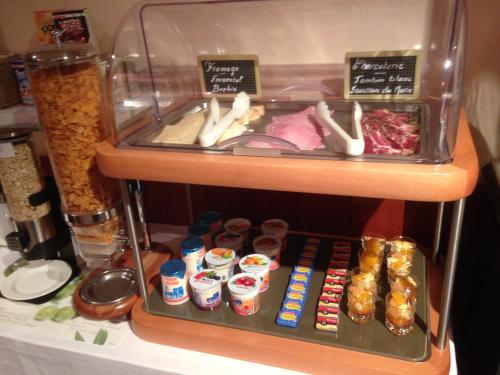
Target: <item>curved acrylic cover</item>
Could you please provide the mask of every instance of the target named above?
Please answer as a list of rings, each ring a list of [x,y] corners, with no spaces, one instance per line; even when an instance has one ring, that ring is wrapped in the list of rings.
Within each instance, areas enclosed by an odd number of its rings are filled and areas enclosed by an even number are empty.
[[[143,3],[130,10],[120,24],[114,36],[111,54],[111,82],[117,122],[118,141],[135,130],[136,120],[149,112],[159,123],[164,115],[203,97],[196,58],[200,55],[257,55],[259,64],[261,85],[261,100],[275,101],[311,101],[343,99],[345,55],[350,52],[419,50],[420,62],[420,96],[416,99],[427,102],[432,112],[428,135],[433,139],[431,152],[427,153],[425,162],[439,163],[451,160],[456,136],[463,72],[465,10],[461,0],[409,0],[402,2],[398,0],[312,0],[308,1],[296,0],[198,1],[189,0]]]

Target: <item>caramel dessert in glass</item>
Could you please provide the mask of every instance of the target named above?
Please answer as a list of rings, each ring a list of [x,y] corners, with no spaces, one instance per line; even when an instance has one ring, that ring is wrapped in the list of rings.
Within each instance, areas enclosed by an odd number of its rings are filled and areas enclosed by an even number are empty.
[[[377,283],[374,274],[370,272],[362,272],[359,267],[355,267],[357,268],[353,268],[350,274],[351,278],[351,284],[357,286],[358,285],[371,292],[375,295],[377,291]]]
[[[418,285],[416,281],[410,276],[397,276],[391,285],[391,292],[397,292],[403,295],[408,298],[416,301],[417,297]]]
[[[389,284],[391,284],[398,276],[402,277],[406,277],[411,274],[412,266],[412,258],[406,255],[399,253],[391,253],[387,258],[387,271]]]
[[[351,284],[348,288],[348,315],[352,321],[358,324],[366,324],[369,320],[373,319],[375,310],[375,295],[370,291],[366,289],[360,285],[353,285]]]
[[[366,273],[371,273],[374,275],[376,282],[379,278],[382,261],[382,257],[379,256],[370,252],[364,251],[362,249],[358,255],[359,268],[361,272]]]
[[[414,300],[408,298],[404,295],[394,291],[387,294],[385,301],[386,301],[386,307],[385,324],[391,333],[398,336],[402,336],[408,334],[413,328],[415,309],[416,304]]]
[[[378,234],[364,234],[361,239],[363,251],[369,253],[382,257],[384,253],[386,241],[384,237]]]
[[[414,254],[417,247],[416,241],[409,237],[402,236],[392,237],[389,242],[390,246],[390,252],[394,254],[397,253],[409,257],[413,259]]]

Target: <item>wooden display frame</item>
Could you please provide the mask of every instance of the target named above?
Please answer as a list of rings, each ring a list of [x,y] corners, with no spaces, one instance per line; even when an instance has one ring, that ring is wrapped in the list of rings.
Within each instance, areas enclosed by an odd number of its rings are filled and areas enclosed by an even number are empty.
[[[436,165],[377,162],[257,157],[154,150],[137,147],[124,149],[115,147],[106,141],[97,145],[97,162],[102,173],[108,176],[123,179],[137,179],[154,181],[273,190],[390,199],[436,202],[453,201],[470,195],[475,187],[478,175],[478,161],[470,131],[463,111],[460,118],[453,163]]]

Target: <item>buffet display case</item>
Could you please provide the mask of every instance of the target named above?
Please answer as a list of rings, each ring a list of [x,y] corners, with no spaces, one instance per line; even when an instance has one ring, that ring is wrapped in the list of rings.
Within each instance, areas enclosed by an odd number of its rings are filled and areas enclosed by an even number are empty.
[[[97,162],[102,173],[121,180],[125,210],[137,266],[141,297],[132,310],[132,324],[136,333],[147,340],[303,371],[328,372],[337,366],[347,373],[400,373],[402,367],[406,373],[447,373],[450,355],[446,346],[451,294],[465,199],[473,191],[478,174],[477,158],[465,117],[460,110],[465,14],[461,0],[399,2],[387,0],[377,2],[333,0],[316,1],[278,0],[218,1],[152,2],[133,8],[122,21],[114,37],[108,81],[115,107],[126,108],[129,115],[114,124],[111,138],[97,146]],[[388,333],[360,336],[347,324],[335,339],[326,339],[309,328],[307,319],[293,332],[271,328],[283,291],[280,286],[265,297],[269,309],[259,318],[240,322],[222,309],[205,315],[193,308],[171,309],[162,304],[157,287],[146,282],[133,222],[134,218],[127,194],[125,179],[131,179],[406,200],[440,202],[433,250],[420,255],[419,282],[430,287],[422,290],[424,303],[420,306],[419,344],[400,341]],[[439,247],[443,206],[445,201],[455,201],[444,274],[431,262]],[[285,264],[270,282],[283,287],[291,269]],[[319,286],[325,271],[320,261],[314,279]],[[371,72],[369,77],[352,75],[360,67]],[[377,86],[379,74],[387,85]],[[214,340],[218,345],[206,346],[206,340]],[[391,78],[401,85],[389,85]]]

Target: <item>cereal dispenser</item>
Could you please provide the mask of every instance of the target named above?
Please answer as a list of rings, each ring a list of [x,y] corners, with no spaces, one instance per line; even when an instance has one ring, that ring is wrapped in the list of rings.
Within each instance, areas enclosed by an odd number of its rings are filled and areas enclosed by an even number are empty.
[[[65,46],[61,49],[30,52],[25,58],[40,120],[46,137],[49,156],[61,197],[63,214],[74,235],[74,244],[89,265],[100,265],[111,260],[121,247],[123,240],[121,233],[123,226],[120,190],[118,181],[104,176],[99,171],[95,159],[96,145],[107,137],[107,121],[111,121],[106,108],[102,75],[97,54],[87,47],[73,46]]]
[[[45,189],[44,182],[39,173],[37,164],[29,140],[32,130],[20,128],[8,128],[0,130],[0,178],[5,197],[9,207],[10,215],[16,227],[15,231],[9,233],[5,238],[9,249],[19,251],[24,258],[28,259],[55,258],[60,247],[51,215],[51,206],[48,195]]]

